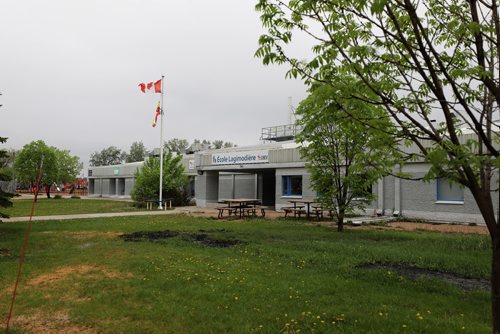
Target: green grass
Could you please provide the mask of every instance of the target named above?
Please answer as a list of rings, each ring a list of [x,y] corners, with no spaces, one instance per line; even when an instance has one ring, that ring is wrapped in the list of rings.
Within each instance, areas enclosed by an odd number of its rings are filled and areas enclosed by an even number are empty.
[[[105,200],[97,199],[77,199],[69,198],[55,199],[39,198],[36,204],[34,215],[37,216],[60,215],[94,213],[103,213],[118,212],[137,211],[132,202],[124,201]],[[2,208],[1,211],[6,214],[12,217],[22,217],[30,215],[32,200],[13,200],[13,206],[9,208]]]
[[[466,290],[435,279],[408,279],[388,270],[371,270],[360,268],[362,264],[375,262],[398,263],[450,272],[468,277],[487,278],[489,274],[490,250],[488,237],[415,232],[366,230],[348,230],[343,233],[305,223],[261,220],[229,221],[183,216],[149,216],[137,217],[37,222],[33,224],[14,315],[27,317],[34,314],[47,323],[58,323],[53,317],[61,312],[69,316],[71,324],[80,328],[90,327],[105,333],[489,333],[490,311],[489,290]],[[0,317],[5,320],[8,310],[8,297],[15,278],[26,223],[0,224]],[[126,242],[118,236],[123,233],[162,230],[182,232],[179,236],[161,241]],[[237,239],[244,242],[231,248],[216,248],[201,245],[190,238],[188,233],[206,233],[214,238]],[[94,269],[61,274],[60,268],[78,268],[84,265]],[[26,328],[18,319],[12,333],[23,333]],[[56,279],[42,279],[52,273]],[[39,279],[38,285],[33,283],[34,277]]]

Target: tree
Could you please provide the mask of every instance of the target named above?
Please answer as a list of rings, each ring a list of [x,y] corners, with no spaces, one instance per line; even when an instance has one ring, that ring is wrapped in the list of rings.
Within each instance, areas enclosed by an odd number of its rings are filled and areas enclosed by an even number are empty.
[[[342,82],[338,87],[334,87],[326,85],[316,85],[311,88],[311,94],[301,102],[296,112],[301,117],[297,122],[303,129],[296,139],[301,145],[300,153],[307,161],[306,167],[310,170],[312,187],[317,191],[321,203],[328,208],[332,209],[337,222],[338,231],[343,231],[343,224],[345,215],[353,212],[357,209],[363,209],[374,199],[370,188],[376,181],[385,175],[389,174],[396,162],[397,154],[396,150],[397,144],[392,137],[360,122],[354,122],[344,116],[345,110],[360,117],[379,118],[377,126],[391,128],[393,124],[384,115],[384,110],[357,100],[342,98],[342,89],[351,89],[350,85],[341,86]]]
[[[223,148],[224,144],[224,141],[222,140],[214,140],[212,143],[212,147],[215,149],[219,149]]]
[[[492,248],[492,295],[493,333],[500,333],[500,226],[495,214],[492,194],[498,187],[492,176],[497,175],[500,162],[498,143],[499,137],[498,124],[493,122],[493,113],[498,110],[500,103],[500,17],[498,3],[492,0],[436,0],[422,1],[337,0],[331,1],[309,0],[260,0],[256,7],[261,13],[261,19],[268,32],[259,39],[260,46],[256,53],[266,64],[277,63],[290,65],[288,76],[302,78],[306,83],[319,82],[331,85],[347,73],[358,79],[352,84],[360,90],[354,91],[346,98],[356,98],[370,104],[383,106],[391,120],[398,128],[392,135],[416,146],[420,152],[419,158],[432,164],[426,178],[444,177],[461,184],[471,191],[489,231]],[[304,60],[293,57],[287,47],[299,33],[311,38],[313,54]],[[462,136],[462,128],[466,128],[474,135]]]
[[[104,149],[99,152],[95,152],[90,156],[90,160],[89,162],[91,166],[102,166],[115,165],[123,163],[127,158],[127,153],[121,150],[114,146],[109,147]]]
[[[188,141],[185,139],[174,138],[165,142],[164,149],[166,152],[170,152],[179,154],[184,154],[189,145]]]
[[[231,142],[225,142],[222,140],[215,140],[212,142],[212,146],[211,148],[215,149],[228,148],[235,147],[235,145]]]
[[[83,164],[77,156],[71,156],[69,150],[62,150],[52,147],[55,152],[56,156],[57,168],[57,179],[56,183],[60,184],[63,183],[69,183],[74,182],[76,178],[79,174],[83,167]]]
[[[144,161],[147,153],[146,149],[142,141],[138,142],[133,142],[130,148],[130,151],[128,155],[127,154],[126,162],[131,162]]]
[[[9,176],[11,180],[15,179],[15,173],[14,168],[13,168],[16,157],[18,153],[19,152],[14,149],[9,149],[5,150],[1,150],[5,153],[3,153],[1,158],[0,159],[0,169],[2,169],[5,174]]]
[[[10,199],[14,196],[14,194],[3,190],[1,186],[0,189],[0,207],[11,207],[12,203]],[[11,179],[10,175],[6,174],[4,168],[5,165],[0,165],[0,181],[10,181]],[[6,160],[8,157],[8,152],[5,150],[0,150],[0,161]],[[4,214],[5,213],[0,212],[0,218],[8,218],[8,215]],[[8,140],[4,137],[0,137],[0,143],[4,143]]]
[[[17,179],[22,182],[29,182],[33,184],[37,182],[41,169],[41,174],[40,185],[45,186],[47,198],[50,198],[50,188],[55,183],[72,182],[76,178],[82,167],[78,157],[70,155],[69,150],[60,150],[54,147],[47,146],[42,140],[38,140],[24,146],[19,153],[15,161],[14,166]]]
[[[188,178],[185,174],[184,168],[181,163],[182,155],[173,156],[172,152],[167,152],[163,158],[162,194],[164,198],[173,198],[174,205],[182,205],[188,202],[186,188],[189,182]],[[145,162],[142,168],[136,172],[134,186],[131,192],[131,196],[134,201],[138,203],[143,203],[147,200],[153,200],[158,199],[159,195],[160,157],[149,157]]]

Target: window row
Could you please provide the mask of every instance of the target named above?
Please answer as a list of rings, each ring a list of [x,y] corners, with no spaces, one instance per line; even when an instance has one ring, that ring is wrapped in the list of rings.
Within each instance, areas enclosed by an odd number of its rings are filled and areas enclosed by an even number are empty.
[[[438,178],[436,181],[436,201],[455,202],[464,202],[464,188],[460,185],[443,178]],[[288,175],[286,176],[282,176],[282,196],[302,196],[302,175]]]

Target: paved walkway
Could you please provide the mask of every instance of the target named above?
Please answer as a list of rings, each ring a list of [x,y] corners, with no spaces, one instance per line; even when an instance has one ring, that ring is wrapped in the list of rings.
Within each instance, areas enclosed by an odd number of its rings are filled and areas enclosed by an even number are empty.
[[[199,208],[191,206],[189,207],[178,207],[172,210],[161,210],[139,211],[109,213],[76,214],[66,215],[38,216],[33,216],[32,221],[55,220],[82,219],[91,218],[112,217],[135,216],[157,215],[180,214],[195,214],[197,213],[202,214],[207,213],[212,209]],[[13,217],[5,219],[2,219],[2,222],[18,222],[29,221],[29,216],[27,217]],[[217,214],[215,210],[213,210],[213,215],[216,216]]]

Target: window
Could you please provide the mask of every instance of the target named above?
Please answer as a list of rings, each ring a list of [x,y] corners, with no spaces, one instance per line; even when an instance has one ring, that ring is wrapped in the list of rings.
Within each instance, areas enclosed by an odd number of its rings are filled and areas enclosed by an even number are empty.
[[[282,195],[285,196],[301,196],[302,194],[302,176],[283,176],[282,179]]]
[[[464,189],[458,184],[454,182],[448,180],[444,178],[439,178],[436,180],[437,186],[437,201],[462,202],[463,204],[464,198]]]

